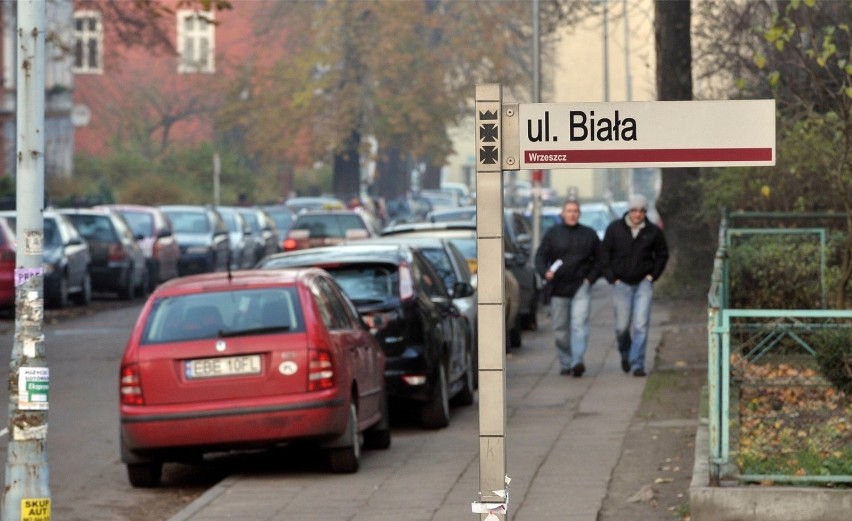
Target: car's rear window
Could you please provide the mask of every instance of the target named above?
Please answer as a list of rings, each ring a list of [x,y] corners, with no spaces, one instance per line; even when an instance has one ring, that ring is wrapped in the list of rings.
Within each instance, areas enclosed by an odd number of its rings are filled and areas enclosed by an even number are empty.
[[[361,304],[371,301],[384,301],[391,297],[399,297],[399,276],[396,266],[384,264],[378,265],[367,265],[336,267],[324,267],[330,273],[348,296],[352,299],[355,304]]]
[[[141,345],[200,339],[289,332],[302,332],[306,329],[296,288],[279,288],[246,289],[160,298],[154,303],[145,325]]]
[[[120,212],[130,226],[135,237],[141,235],[142,237],[149,238],[153,236],[154,223],[153,222],[153,216],[146,212],[131,211],[127,210],[122,210]]]
[[[293,229],[308,230],[311,238],[345,238],[347,230],[366,230],[364,223],[359,216],[351,214],[339,214],[335,215],[304,215],[299,217],[294,224]]]
[[[168,211],[167,214],[172,222],[175,233],[195,233],[202,234],[211,232],[210,224],[205,214],[201,212]]]
[[[71,214],[67,216],[69,217],[80,234],[87,240],[97,242],[118,242],[118,238],[115,231],[109,216],[105,215],[93,215]]]

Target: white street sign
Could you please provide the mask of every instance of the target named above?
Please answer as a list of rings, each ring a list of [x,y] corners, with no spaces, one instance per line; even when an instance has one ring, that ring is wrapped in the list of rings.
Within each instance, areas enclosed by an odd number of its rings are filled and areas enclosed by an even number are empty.
[[[734,100],[730,101],[679,101],[600,103],[543,103],[518,105],[518,130],[520,145],[520,169],[736,166],[770,166],[775,164],[775,100]]]

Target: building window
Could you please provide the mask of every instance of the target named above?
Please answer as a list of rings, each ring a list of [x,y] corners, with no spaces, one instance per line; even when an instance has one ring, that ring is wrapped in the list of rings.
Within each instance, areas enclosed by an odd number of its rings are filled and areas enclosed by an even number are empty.
[[[213,21],[213,12],[204,12],[181,10],[178,14],[178,33],[177,38],[180,56],[178,67],[178,73],[211,73],[215,72],[214,54],[215,28]]]
[[[93,11],[79,11],[74,13],[74,72],[85,74],[102,74],[102,49],[103,33],[100,13]]]

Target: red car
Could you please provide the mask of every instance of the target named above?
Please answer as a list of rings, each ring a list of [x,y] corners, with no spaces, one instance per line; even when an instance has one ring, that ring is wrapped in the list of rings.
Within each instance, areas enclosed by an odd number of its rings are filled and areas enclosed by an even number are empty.
[[[14,228],[8,223],[6,219],[0,219],[0,308],[15,308],[16,293],[14,283],[16,263],[16,240]]]
[[[295,270],[248,270],[230,274],[214,273],[185,277],[164,283],[149,298],[141,312],[125,350],[120,369],[120,424],[122,461],[126,464],[130,483],[136,487],[153,487],[159,485],[163,462],[187,460],[207,452],[269,447],[285,442],[307,440],[325,448],[332,472],[356,472],[359,466],[362,438],[365,448],[386,448],[391,444],[384,378],[385,357],[379,344],[360,321],[356,308],[330,275],[317,268]]]

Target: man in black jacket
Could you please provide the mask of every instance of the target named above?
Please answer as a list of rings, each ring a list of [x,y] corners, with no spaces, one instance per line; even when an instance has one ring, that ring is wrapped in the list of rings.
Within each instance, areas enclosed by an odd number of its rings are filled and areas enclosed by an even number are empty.
[[[535,257],[536,270],[546,281],[546,289],[550,294],[552,329],[563,376],[571,373],[574,377],[581,377],[585,371],[584,359],[589,333],[589,320],[591,300],[590,287],[600,276],[599,258],[600,240],[592,228],[579,224],[580,210],[578,202],[569,199],[563,206],[561,215],[563,223],[550,228],[543,237]]]
[[[603,275],[613,288],[613,302],[615,314],[615,329],[617,344],[621,357],[621,366],[624,372],[632,371],[634,376],[641,377],[646,375],[644,368],[645,354],[650,321],[653,284],[662,274],[668,259],[668,248],[662,230],[647,219],[647,199],[639,194],[629,197],[629,209],[623,217],[612,222],[607,228],[603,241],[601,256]]]

